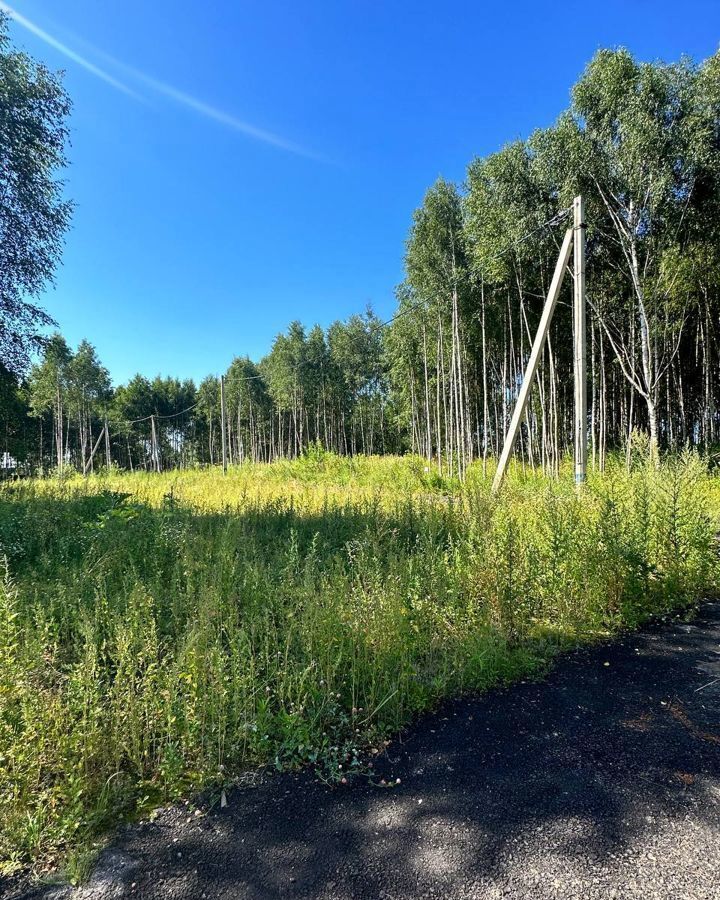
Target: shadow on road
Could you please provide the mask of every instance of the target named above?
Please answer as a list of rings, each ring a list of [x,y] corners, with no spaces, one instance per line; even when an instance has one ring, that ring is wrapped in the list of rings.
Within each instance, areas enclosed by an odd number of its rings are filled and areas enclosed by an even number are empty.
[[[95,878],[77,897],[210,898],[326,897],[507,896],[495,886],[509,880],[527,885],[527,892],[511,896],[544,896],[545,880],[559,879],[559,896],[576,896],[561,884],[570,872],[597,872],[604,896],[610,896],[608,880],[622,858],[655,859],[650,849],[661,831],[676,829],[678,847],[704,829],[720,838],[720,604],[707,604],[696,621],[654,628],[604,647],[580,651],[561,661],[547,680],[492,691],[480,697],[455,701],[419,721],[376,760],[377,778],[400,783],[387,788],[359,779],[350,785],[330,790],[307,773],[272,777],[258,787],[230,792],[227,808],[196,816],[184,807],[164,811],[155,823],[131,827],[104,857]]]

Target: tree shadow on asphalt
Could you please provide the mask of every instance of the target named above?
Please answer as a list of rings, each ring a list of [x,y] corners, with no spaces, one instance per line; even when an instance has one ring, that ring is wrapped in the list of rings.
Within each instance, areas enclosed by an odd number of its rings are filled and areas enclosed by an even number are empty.
[[[449,897],[463,885],[499,877],[535,835],[545,833],[550,851],[562,860],[605,862],[669,818],[700,817],[717,822],[717,804],[702,802],[707,785],[720,780],[720,708],[718,638],[719,606],[705,608],[714,625],[707,621],[650,630],[606,646],[580,651],[563,660],[544,683],[524,683],[446,704],[432,716],[423,717],[377,761],[375,781],[401,779],[395,787],[376,787],[360,779],[350,786],[330,790],[307,774],[277,776],[259,788],[231,792],[228,807],[187,823],[178,811],[167,813],[159,822],[129,833],[119,846],[139,863],[136,896],[225,896],[264,898],[278,896],[342,896],[407,897],[432,888]]]

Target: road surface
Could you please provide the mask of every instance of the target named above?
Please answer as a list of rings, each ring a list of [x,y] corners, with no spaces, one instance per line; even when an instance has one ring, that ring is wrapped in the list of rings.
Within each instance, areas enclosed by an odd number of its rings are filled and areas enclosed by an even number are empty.
[[[228,793],[228,807],[198,814],[185,804],[162,812],[155,821],[125,828],[103,856],[90,882],[81,889],[46,887],[7,894],[35,900],[176,900],[259,898],[368,898],[390,900],[413,898],[525,898],[534,900],[598,898],[719,900],[720,896],[720,603],[707,603],[696,620],[652,627],[604,646],[576,652],[560,660],[546,680],[494,690],[476,698],[453,701],[416,723],[377,763],[379,776],[400,784],[382,788],[362,780],[331,790],[307,773],[274,776]]]

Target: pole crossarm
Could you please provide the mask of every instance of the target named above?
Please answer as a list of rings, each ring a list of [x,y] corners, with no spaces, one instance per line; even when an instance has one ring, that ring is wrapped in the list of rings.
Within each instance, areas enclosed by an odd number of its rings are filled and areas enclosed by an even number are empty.
[[[517,437],[533,381],[535,377],[559,294],[565,272],[567,268],[573,243],[574,229],[569,227],[564,237],[536,336],[534,341],[518,398],[509,427],[492,486],[493,493],[497,493],[502,485],[515,441]]]

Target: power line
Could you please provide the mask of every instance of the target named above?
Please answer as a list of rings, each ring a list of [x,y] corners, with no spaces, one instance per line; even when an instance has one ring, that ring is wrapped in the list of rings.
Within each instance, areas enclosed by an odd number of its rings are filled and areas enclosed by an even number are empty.
[[[492,256],[484,258],[483,262],[487,264],[505,255],[528,240],[543,229],[548,228],[560,222],[573,210],[571,206],[560,211],[549,219],[528,232],[517,240],[509,244]],[[382,328],[389,326],[397,320],[424,305],[424,301],[419,301],[403,309],[398,311],[395,315],[385,322],[381,323]]]
[[[136,424],[148,421],[153,418],[160,419],[170,419],[179,417],[193,410],[199,405],[200,400],[191,406],[177,413],[161,415],[162,414],[151,414],[142,418],[131,420],[123,419],[124,424]]]

